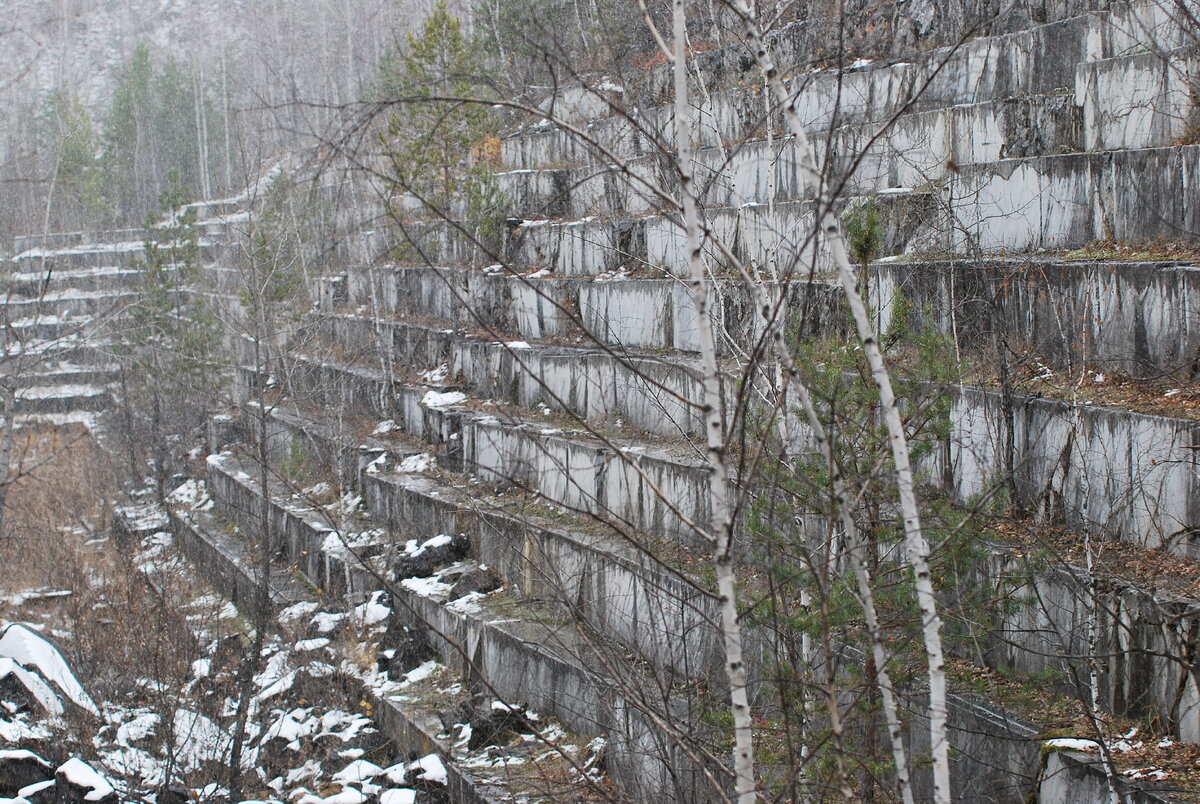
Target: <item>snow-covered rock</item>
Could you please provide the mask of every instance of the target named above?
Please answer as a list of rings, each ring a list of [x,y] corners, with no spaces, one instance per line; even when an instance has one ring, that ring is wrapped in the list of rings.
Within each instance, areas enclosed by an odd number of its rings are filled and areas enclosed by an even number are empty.
[[[333,781],[347,783],[359,783],[371,780],[383,774],[385,769],[367,760],[359,759],[352,762],[344,768],[333,775]]]
[[[328,797],[324,798],[313,795],[305,795],[298,800],[295,804],[365,804],[370,798],[362,792],[356,789],[347,787],[340,792],[334,794]]]
[[[65,696],[79,707],[99,717],[99,711],[92,699],[80,683],[57,648],[45,638],[21,623],[14,623],[8,627],[0,638],[0,657],[9,657],[29,669],[36,669],[41,676],[60,689]]]
[[[436,754],[429,754],[411,763],[410,768],[410,775],[413,782],[422,782],[435,785],[444,786],[448,784],[448,772],[440,757]]]
[[[119,799],[111,782],[90,765],[78,758],[72,758],[59,767],[55,773],[59,797],[58,800],[67,804],[117,804]]]
[[[50,801],[55,800],[57,793],[57,783],[55,779],[47,779],[27,786],[18,791],[16,801],[19,803],[22,799],[32,804],[40,804],[44,801]]]
[[[391,609],[387,602],[388,598],[385,592],[376,591],[368,600],[353,610],[353,618],[355,622],[363,626],[373,626],[385,621],[391,613]]]
[[[52,777],[53,769],[51,764],[32,751],[21,749],[0,750],[0,796],[19,796],[24,788],[44,781]]]
[[[13,659],[8,657],[0,657],[0,700],[13,704],[19,711],[30,710],[36,707],[52,716],[60,716],[64,710],[62,702],[54,691],[39,675],[24,668]]]
[[[227,757],[231,741],[230,735],[214,721],[202,714],[185,709],[178,709],[175,714],[173,723],[175,736],[176,760],[181,767],[191,770],[214,764],[221,764]]]
[[[404,458],[397,467],[397,471],[407,473],[423,473],[436,466],[436,459],[431,455],[427,453],[417,453]]]
[[[465,393],[456,391],[442,392],[429,391],[422,397],[421,404],[425,407],[435,409],[454,406],[466,401],[467,397]]]
[[[395,578],[399,580],[407,578],[423,578],[432,575],[436,569],[466,556],[469,549],[469,538],[464,534],[452,537],[445,534],[440,534],[420,543],[412,539],[406,544],[404,554],[399,557],[394,567]]]

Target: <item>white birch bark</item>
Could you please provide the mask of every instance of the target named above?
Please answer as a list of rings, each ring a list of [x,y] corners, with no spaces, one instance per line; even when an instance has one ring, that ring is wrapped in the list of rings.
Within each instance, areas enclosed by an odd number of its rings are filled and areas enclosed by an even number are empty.
[[[869,573],[863,554],[869,547],[864,541],[853,514],[852,504],[835,458],[831,442],[813,402],[811,394],[799,376],[795,361],[784,340],[779,315],[771,315],[770,300],[759,284],[743,274],[770,335],[771,342],[784,379],[779,393],[794,389],[813,434],[818,450],[829,468],[835,508],[847,542],[847,556],[856,580],[856,585],[876,666],[876,685],[880,692],[897,778],[903,804],[914,804],[914,800],[903,739],[903,730],[893,684],[887,666],[888,657],[883,641]],[[791,443],[791,435],[787,430],[787,413],[785,409],[779,425],[779,436],[784,444]],[[836,552],[831,548],[830,562],[836,560]]]
[[[736,581],[732,551],[732,508],[730,502],[730,481],[726,457],[719,372],[713,328],[709,312],[708,283],[701,255],[701,229],[692,174],[691,111],[687,91],[685,10],[683,0],[673,0],[673,63],[676,147],[689,266],[689,277],[695,306],[703,370],[703,408],[710,476],[711,513],[714,566],[717,578],[721,628],[725,652],[725,669],[730,688],[730,701],[735,737],[734,757],[735,795],[738,804],[752,804],[756,800],[752,721],[748,698],[747,679],[736,601]]]
[[[821,228],[839,276],[873,380],[880,394],[880,407],[889,438],[904,529],[907,559],[913,571],[928,665],[930,740],[933,763],[934,800],[936,804],[949,804],[951,799],[947,721],[946,683],[940,619],[928,563],[929,546],[922,530],[916,500],[915,485],[906,436],[887,368],[867,310],[859,291],[840,224],[832,211],[832,201],[827,188],[821,186],[812,146],[795,106],[794,98],[784,85],[746,0],[729,0],[742,23],[747,44],[752,50],[768,88],[784,110],[786,122],[793,137],[806,187],[815,201]]]
[[[716,245],[723,255],[738,271],[752,297],[756,309],[762,320],[777,363],[778,392],[782,395],[794,388],[821,455],[829,467],[835,507],[846,538],[848,556],[855,574],[860,601],[863,606],[873,656],[879,669],[876,680],[880,692],[897,774],[897,782],[904,804],[913,804],[913,795],[902,736],[903,730],[893,684],[886,666],[886,655],[868,570],[860,553],[869,546],[862,542],[861,534],[853,515],[854,507],[833,455],[832,446],[808,389],[799,375],[795,360],[785,341],[781,316],[777,314],[776,307],[786,297],[770,298],[758,278],[751,275],[734,254],[717,241]],[[776,426],[782,445],[794,443],[789,410],[785,407]],[[810,661],[809,637],[805,634],[803,652],[806,661]],[[831,551],[829,561],[836,562],[836,551]]]

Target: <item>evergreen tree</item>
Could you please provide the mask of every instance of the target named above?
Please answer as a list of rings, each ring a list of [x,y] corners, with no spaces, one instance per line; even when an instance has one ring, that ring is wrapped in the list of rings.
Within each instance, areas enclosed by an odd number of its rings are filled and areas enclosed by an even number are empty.
[[[135,301],[129,309],[126,325],[120,332],[119,348],[123,356],[124,379],[123,410],[132,463],[144,448],[159,489],[163,491],[173,459],[172,447],[195,423],[204,421],[214,401],[209,394],[217,375],[215,354],[219,343],[219,324],[203,295],[194,290],[201,277],[202,265],[194,210],[179,211],[187,200],[175,174],[169,176],[168,190],[160,198],[160,209],[167,222],[157,227],[151,215],[146,224],[152,235],[145,240],[143,258],[135,263],[140,272]]]
[[[167,60],[154,79],[154,117],[152,125],[157,141],[157,159],[175,173],[178,185],[186,195],[192,198],[198,197],[200,166],[198,152],[199,133],[195,113],[196,94],[190,79],[174,60]]]
[[[99,168],[98,157],[99,145],[89,115],[77,98],[60,92],[50,98],[41,116],[42,140],[48,153],[52,154],[53,163],[47,172],[53,177],[51,205],[52,214],[51,227],[58,229],[92,228],[103,223],[104,206],[103,197],[103,178]]]
[[[156,73],[148,46],[140,44],[135,50],[129,65],[117,86],[105,125],[103,167],[104,185],[114,218],[127,224],[155,211],[158,199],[174,185],[188,201],[204,195],[206,164],[221,161],[219,129],[221,122],[217,106],[178,64],[169,59]]]
[[[448,215],[454,208],[461,216],[492,206],[488,157],[494,150],[494,125],[486,105],[437,99],[442,98],[483,98],[477,50],[462,32],[460,21],[449,12],[444,1],[438,3],[425,20],[419,32],[408,35],[402,55],[385,61],[381,71],[381,91],[385,99],[401,101],[401,110],[390,116],[384,144],[396,185],[401,191],[416,195],[426,205]]]
[[[152,149],[153,145],[149,124],[151,118],[153,71],[148,47],[144,43],[138,45],[127,68],[116,87],[104,129],[104,183],[114,218],[120,221],[136,220],[149,211],[145,205],[146,199],[153,196],[150,188],[157,185]]]

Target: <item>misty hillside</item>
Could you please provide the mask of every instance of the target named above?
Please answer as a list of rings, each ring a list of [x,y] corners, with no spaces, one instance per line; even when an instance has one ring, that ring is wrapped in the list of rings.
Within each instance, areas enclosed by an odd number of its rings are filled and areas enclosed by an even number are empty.
[[[62,139],[78,138],[82,126],[93,131],[97,152],[104,147],[102,135],[115,98],[139,47],[144,47],[155,70],[173,65],[190,92],[204,97],[208,108],[197,111],[194,104],[181,103],[171,115],[208,115],[211,162],[209,192],[236,191],[266,159],[279,156],[285,148],[310,144],[337,124],[336,107],[361,101],[377,78],[380,61],[402,40],[407,19],[420,18],[421,8],[406,9],[391,0],[351,0],[344,2],[29,2],[16,0],[6,5],[0,37],[0,171],[13,200],[0,219],[0,229],[14,235],[22,229],[12,218],[45,208],[45,196],[54,178]],[[137,225],[147,210],[141,208],[126,224]]]

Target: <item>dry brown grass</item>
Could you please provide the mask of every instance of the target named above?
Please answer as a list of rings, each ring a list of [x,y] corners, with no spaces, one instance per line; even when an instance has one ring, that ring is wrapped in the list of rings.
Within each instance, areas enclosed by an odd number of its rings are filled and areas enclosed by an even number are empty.
[[[202,590],[182,578],[163,593],[147,582],[132,561],[132,556],[108,539],[110,515],[119,477],[106,454],[85,430],[47,429],[20,432],[16,446],[17,463],[23,471],[6,498],[4,534],[0,542],[0,594],[7,596],[43,589],[69,591],[70,595],[24,602],[9,597],[0,604],[0,619],[28,622],[56,639],[68,662],[95,698],[118,700],[138,685],[138,679],[153,678],[178,687],[186,677],[195,649],[181,607]]]
[[[11,592],[56,585],[65,580],[66,559],[87,536],[105,534],[114,484],[103,454],[86,430],[79,428],[21,430],[16,436],[13,465],[20,473],[5,499],[5,529],[0,535],[0,563],[6,569],[0,576],[0,591]]]

